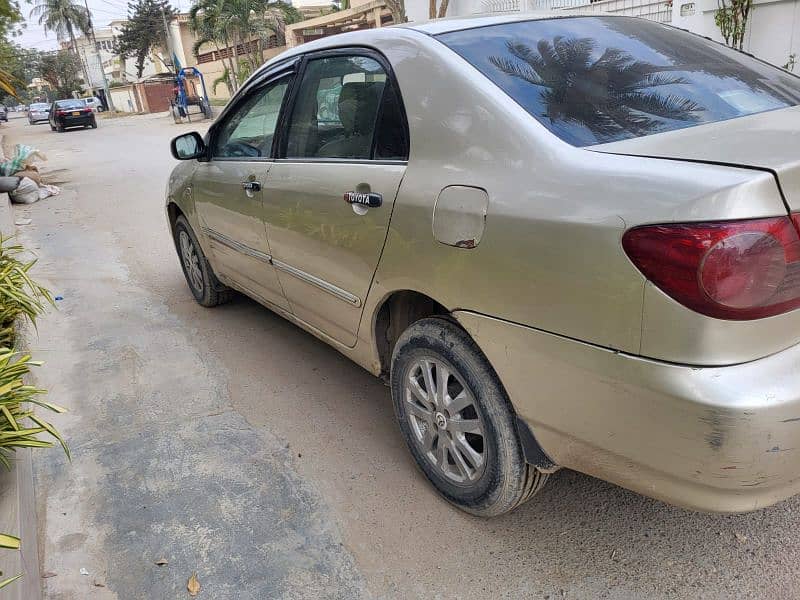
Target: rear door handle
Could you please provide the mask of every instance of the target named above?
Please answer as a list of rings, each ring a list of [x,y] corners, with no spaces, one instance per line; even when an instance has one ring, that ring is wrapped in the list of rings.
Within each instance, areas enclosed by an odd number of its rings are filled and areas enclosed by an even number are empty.
[[[248,192],[257,192],[261,191],[261,186],[260,182],[256,181],[245,181],[240,184],[244,190]]]

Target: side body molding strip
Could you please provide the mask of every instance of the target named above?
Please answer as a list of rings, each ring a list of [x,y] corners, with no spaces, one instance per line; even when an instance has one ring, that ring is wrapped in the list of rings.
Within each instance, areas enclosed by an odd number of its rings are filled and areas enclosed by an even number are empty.
[[[361,306],[361,299],[347,291],[315,276],[273,258],[272,263],[276,268],[315,286],[348,303],[356,307]]]
[[[208,235],[211,239],[220,243],[236,251],[263,261],[269,263],[272,261],[272,257],[269,255],[245,245],[221,233],[206,227],[202,227],[202,231]]]
[[[271,264],[276,268],[282,271],[317,287],[322,290],[355,307],[360,307],[362,302],[359,297],[326,281],[288,264],[278,260],[267,254],[243,244],[221,233],[207,227],[201,227],[202,231],[213,240],[243,254]]]

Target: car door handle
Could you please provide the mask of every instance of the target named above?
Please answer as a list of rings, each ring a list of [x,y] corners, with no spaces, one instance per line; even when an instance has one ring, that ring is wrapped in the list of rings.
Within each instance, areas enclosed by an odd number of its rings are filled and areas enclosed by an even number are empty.
[[[260,182],[256,181],[245,181],[240,184],[244,190],[248,192],[257,192],[261,191],[261,186]]]
[[[376,208],[382,206],[382,195],[377,193],[370,192],[366,193],[351,191],[344,193],[344,201],[349,204],[354,205],[359,205],[370,208]]]

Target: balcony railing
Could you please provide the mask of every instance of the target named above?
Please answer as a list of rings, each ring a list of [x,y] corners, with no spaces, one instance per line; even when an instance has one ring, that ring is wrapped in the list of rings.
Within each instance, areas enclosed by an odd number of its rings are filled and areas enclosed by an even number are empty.
[[[670,23],[672,19],[672,0],[601,0],[593,2],[589,0],[486,0],[481,4],[486,12],[499,13],[507,13],[525,11],[564,11],[569,13],[592,14],[610,14],[639,17],[663,23]]]

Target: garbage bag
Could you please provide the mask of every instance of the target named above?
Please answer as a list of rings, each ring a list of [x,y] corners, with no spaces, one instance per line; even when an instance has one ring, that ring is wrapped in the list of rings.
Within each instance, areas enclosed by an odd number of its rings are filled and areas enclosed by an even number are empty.
[[[27,177],[24,177],[15,190],[9,193],[12,202],[26,204],[36,203],[40,198],[39,187],[33,180]]]
[[[18,186],[20,181],[20,177],[16,176],[12,177],[4,177],[0,176],[0,193],[5,192],[9,192],[15,190]]]
[[[47,160],[45,156],[39,150],[27,145],[17,144],[15,147],[15,155],[11,158],[0,161],[0,176],[10,176],[19,171],[23,171],[36,160]]]
[[[39,199],[42,199],[59,194],[61,189],[54,185],[40,184],[39,187]]]

